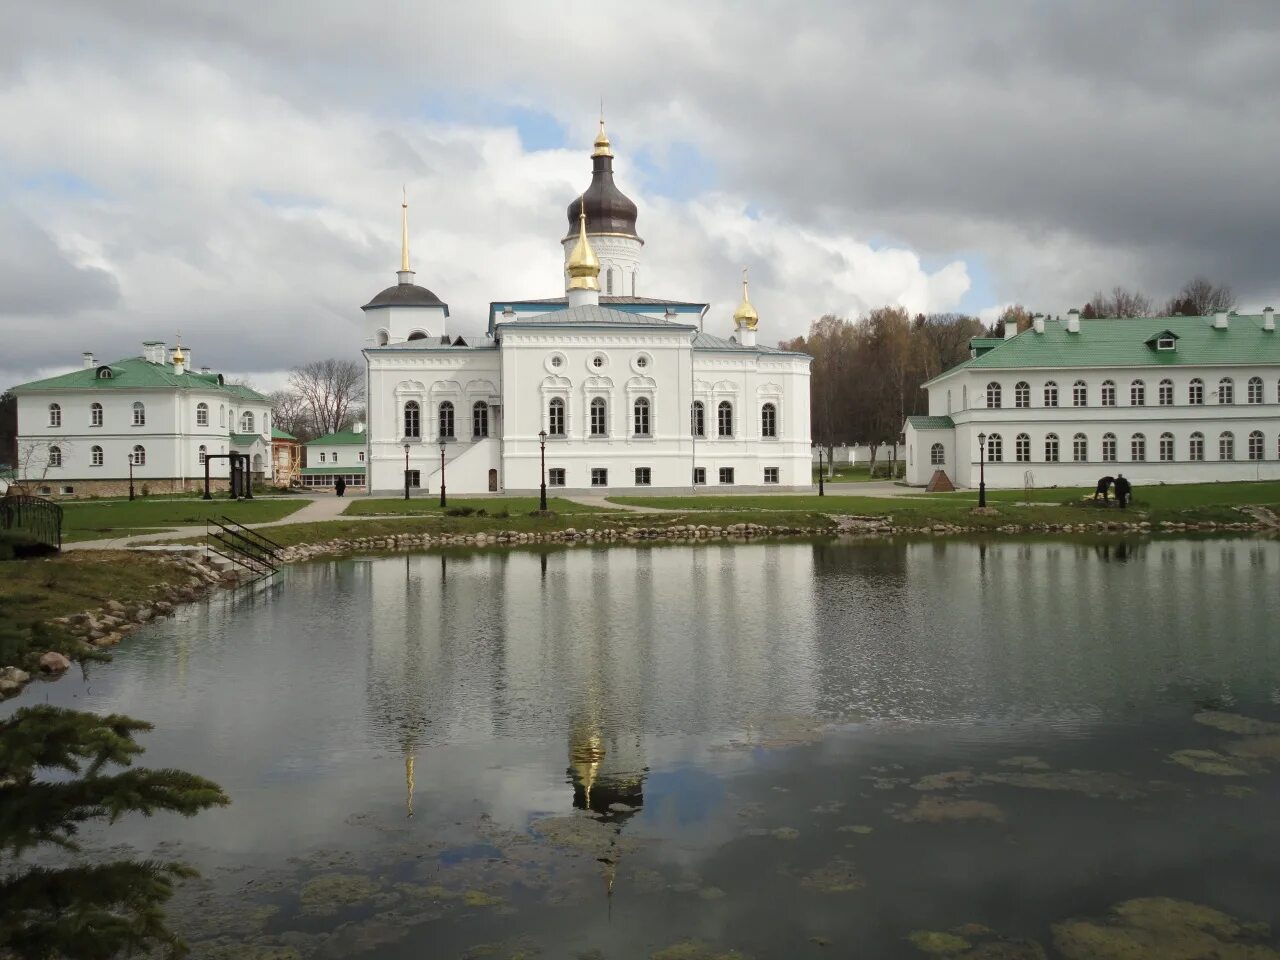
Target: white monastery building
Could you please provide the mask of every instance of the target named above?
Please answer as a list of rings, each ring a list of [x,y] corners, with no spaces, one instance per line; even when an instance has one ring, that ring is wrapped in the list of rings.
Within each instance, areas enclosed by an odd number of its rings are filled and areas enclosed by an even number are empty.
[[[1280,339],[1271,307],[1260,314],[1084,320],[1072,309],[1064,322],[1039,317],[1021,334],[1009,328],[1005,339],[978,338],[971,342],[971,358],[926,383],[929,416],[909,417],[904,425],[908,483],[925,485],[941,470],[955,486],[975,487],[979,484],[980,435],[985,437],[985,479],[993,487],[1093,486],[1101,476],[1122,474],[1136,484],[1280,479]]]
[[[471,344],[449,333],[449,307],[435,293],[415,284],[408,251],[407,205],[402,211],[402,259],[397,282],[365,304],[368,423],[366,430],[370,492],[388,494],[409,485],[438,491],[442,468],[449,492],[537,492],[541,483],[540,434],[545,434],[546,483],[554,491],[622,491],[810,487],[809,357],[757,344],[759,317],[749,301],[744,274],[742,302],[723,337],[702,331],[709,305],[640,295],[644,285],[643,241],[636,232],[637,208],[613,183],[613,152],[602,120],[592,155],[593,177],[587,191],[568,206],[568,229],[563,239],[565,297],[492,301],[484,341]]]
[[[144,342],[142,355],[99,365],[91,353],[84,353],[81,370],[15,387],[18,409],[18,447],[17,480],[35,493],[47,496],[121,495],[127,492],[131,472],[137,492],[156,493],[203,489],[207,455],[235,453],[246,455],[256,481],[272,479],[270,402],[248,387],[226,383],[222,374],[191,370],[191,353],[178,344],[170,351],[162,341]],[[212,488],[226,489],[230,473],[229,460],[216,458],[208,462]]]

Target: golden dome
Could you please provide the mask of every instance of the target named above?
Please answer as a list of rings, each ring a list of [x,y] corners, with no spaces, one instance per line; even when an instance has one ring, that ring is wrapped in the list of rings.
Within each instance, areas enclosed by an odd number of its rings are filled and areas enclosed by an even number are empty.
[[[172,358],[172,362],[175,364],[185,364],[186,359],[179,341],[175,348]]]
[[[744,266],[742,283],[743,287],[743,300],[733,315],[736,328],[744,326],[749,330],[757,330],[759,318],[756,310],[749,301],[748,290],[747,268]]]
[[[577,242],[571,252],[567,265],[567,270],[570,278],[568,288],[572,289],[599,290],[600,263],[587,239],[586,228],[585,202],[580,199],[579,225],[579,234]]]
[[[592,156],[600,156],[613,157],[610,140],[606,134],[603,117],[599,121],[599,128],[597,136],[594,141]]]

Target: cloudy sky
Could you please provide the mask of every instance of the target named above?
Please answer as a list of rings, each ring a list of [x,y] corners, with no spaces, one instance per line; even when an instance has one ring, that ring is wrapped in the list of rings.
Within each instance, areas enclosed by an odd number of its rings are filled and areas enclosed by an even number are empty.
[[[198,361],[273,387],[291,365],[323,356],[359,356],[362,303],[395,279],[401,184],[408,188],[417,279],[449,302],[457,333],[482,330],[488,301],[559,294],[564,207],[589,181],[589,147],[603,96],[620,186],[638,202],[646,262],[642,295],[711,302],[708,330],[727,333],[741,264],[750,263],[766,341],[796,335],[824,312],[852,316],[880,304],[990,314],[1010,301],[1058,313],[1119,282],[1163,298],[1196,272],[1233,285],[1245,310],[1280,301],[1280,6],[1273,2],[989,3],[653,2],[363,3],[215,0],[43,0],[0,11],[0,387],[77,365],[83,349],[105,360],[136,353],[142,339],[184,337]]]

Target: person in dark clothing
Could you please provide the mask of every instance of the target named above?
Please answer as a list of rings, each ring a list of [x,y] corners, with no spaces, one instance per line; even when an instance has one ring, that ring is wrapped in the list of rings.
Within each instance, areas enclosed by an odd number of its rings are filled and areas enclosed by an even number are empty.
[[[335,481],[335,492],[338,497],[343,497],[345,492],[346,484],[345,480],[341,477],[338,477]]]
[[[1116,479],[1110,476],[1105,476],[1098,481],[1094,496],[1094,500],[1102,499],[1105,501],[1109,500],[1109,491]]]
[[[1120,508],[1125,509],[1130,498],[1132,488],[1129,481],[1121,475],[1116,476],[1114,483],[1117,501]]]

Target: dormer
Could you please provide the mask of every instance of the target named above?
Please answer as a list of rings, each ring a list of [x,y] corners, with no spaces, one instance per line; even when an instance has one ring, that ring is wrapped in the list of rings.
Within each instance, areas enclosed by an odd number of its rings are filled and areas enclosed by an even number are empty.
[[[97,367],[95,374],[96,379],[103,380],[108,380],[113,378],[113,373],[112,368],[108,365],[104,365]]]
[[[1164,330],[1152,336],[1145,342],[1148,347],[1154,351],[1161,352],[1175,352],[1179,335],[1169,330]]]

